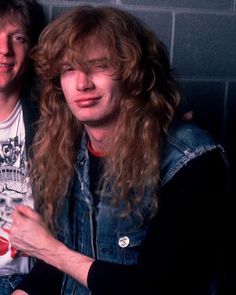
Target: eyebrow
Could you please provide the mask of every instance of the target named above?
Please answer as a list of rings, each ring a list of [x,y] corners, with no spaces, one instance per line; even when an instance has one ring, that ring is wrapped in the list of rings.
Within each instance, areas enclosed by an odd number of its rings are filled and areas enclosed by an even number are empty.
[[[26,31],[22,29],[17,29],[13,31],[12,30],[11,34],[18,34],[18,33],[27,35]]]
[[[74,64],[73,60],[72,62],[69,60],[64,60],[63,64],[62,62],[62,67],[60,68],[66,68],[68,66],[72,66],[78,64],[76,65],[85,66],[92,66],[97,64],[100,63],[104,64],[109,63],[109,59],[106,57],[102,57],[100,58],[94,58],[86,61],[82,61],[82,63],[81,63],[77,60]]]
[[[100,57],[102,58],[97,58],[89,60],[88,61],[89,64],[93,64],[101,62],[101,63],[105,62],[109,62],[109,59],[106,57]]]

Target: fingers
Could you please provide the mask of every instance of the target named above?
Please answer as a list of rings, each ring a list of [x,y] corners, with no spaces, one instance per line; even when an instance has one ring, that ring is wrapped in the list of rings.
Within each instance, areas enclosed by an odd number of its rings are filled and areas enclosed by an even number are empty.
[[[12,214],[13,221],[16,217],[17,219],[19,216],[31,219],[36,221],[40,221],[41,218],[39,214],[34,211],[34,210],[27,206],[22,205],[18,205],[15,207],[15,211]]]

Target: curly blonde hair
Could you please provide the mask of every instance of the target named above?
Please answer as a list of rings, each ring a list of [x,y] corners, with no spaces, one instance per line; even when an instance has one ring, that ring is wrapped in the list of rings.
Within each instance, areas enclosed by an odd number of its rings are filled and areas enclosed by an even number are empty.
[[[41,118],[33,149],[34,158],[32,168],[32,177],[38,201],[45,219],[49,224],[58,213],[74,172],[73,166],[76,158],[76,151],[83,132],[83,126],[72,114],[66,102],[60,86],[60,76],[64,59],[74,62],[81,56],[85,57],[90,47],[99,42],[109,53],[111,61],[117,76],[121,83],[123,92],[117,124],[112,140],[113,144],[110,155],[106,159],[103,178],[106,184],[112,180],[113,192],[119,192],[119,197],[115,194],[114,205],[122,199],[127,201],[129,211],[142,200],[146,186],[153,187],[153,203],[157,205],[156,191],[159,183],[160,165],[160,158],[165,135],[179,101],[179,93],[177,84],[171,74],[169,62],[165,47],[159,39],[138,19],[126,12],[113,7],[104,7],[80,6],[59,17],[46,27],[42,34],[38,45],[33,52],[37,71],[42,80],[42,92],[40,101],[41,109]],[[128,200],[127,195],[130,190],[136,190],[133,198]]]

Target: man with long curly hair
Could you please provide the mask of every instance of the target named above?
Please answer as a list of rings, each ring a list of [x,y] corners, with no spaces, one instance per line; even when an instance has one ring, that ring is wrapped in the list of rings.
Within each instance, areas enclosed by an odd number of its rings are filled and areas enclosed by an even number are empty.
[[[14,223],[11,229],[11,242],[14,247],[49,264],[65,273],[61,293],[66,295],[103,294],[215,294],[217,286],[214,275],[219,263],[222,223],[222,201],[227,187],[225,155],[223,149],[207,133],[191,123],[181,122],[176,112],[180,97],[177,85],[171,74],[169,62],[164,45],[143,23],[128,13],[113,7],[80,6],[54,20],[43,32],[34,53],[37,71],[42,80],[41,117],[33,148],[33,158],[31,174],[39,214],[24,206],[18,206],[13,214]],[[42,274],[36,264],[34,281],[35,291],[27,292],[27,285],[30,281],[25,280],[14,294],[44,294],[43,287],[36,284],[36,277]]]

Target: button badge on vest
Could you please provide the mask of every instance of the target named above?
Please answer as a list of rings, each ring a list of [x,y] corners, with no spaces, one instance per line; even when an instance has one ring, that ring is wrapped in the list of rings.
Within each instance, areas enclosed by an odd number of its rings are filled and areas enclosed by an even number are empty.
[[[122,248],[124,248],[128,246],[130,242],[130,241],[129,237],[125,236],[123,236],[119,238],[118,245]]]

